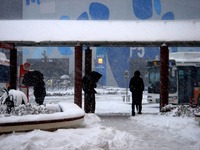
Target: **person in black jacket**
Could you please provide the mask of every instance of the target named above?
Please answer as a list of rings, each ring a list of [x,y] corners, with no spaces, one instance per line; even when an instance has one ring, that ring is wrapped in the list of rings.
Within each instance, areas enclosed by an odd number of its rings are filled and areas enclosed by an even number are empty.
[[[140,71],[136,71],[135,70],[134,75],[131,79],[129,85],[130,90],[132,93],[132,116],[135,116],[135,106],[136,106],[138,113],[138,114],[142,114],[142,100],[144,88],[144,84],[143,80],[140,76]]]
[[[84,92],[85,102],[85,108],[84,108],[86,113],[95,113],[95,94],[97,93],[95,89],[97,87],[97,83],[101,77],[102,75],[99,73],[95,71],[91,71],[90,73],[85,75],[82,79],[82,87]]]
[[[95,98],[96,90],[93,88],[96,88],[97,84],[92,81],[91,81],[90,77],[88,77],[87,75],[83,77],[82,82],[83,80],[82,87],[84,91],[85,103],[85,112],[88,113],[94,113],[95,111]]]
[[[84,108],[86,113],[95,113],[95,94],[97,93],[95,89],[97,86],[96,81],[94,81],[91,75],[91,73],[89,74],[87,74],[83,77],[82,82],[83,80],[82,86],[84,93],[85,102],[85,106]]]
[[[22,82],[22,83],[27,86],[31,86],[35,87],[33,88],[34,90],[35,102],[40,105],[44,105],[43,104],[46,94],[45,82],[42,80],[44,79],[43,75],[40,71],[32,70],[34,71],[30,71],[25,74],[23,79]]]

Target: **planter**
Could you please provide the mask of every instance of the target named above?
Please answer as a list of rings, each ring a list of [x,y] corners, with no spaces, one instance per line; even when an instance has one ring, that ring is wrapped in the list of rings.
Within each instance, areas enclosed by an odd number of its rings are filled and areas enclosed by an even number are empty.
[[[5,133],[21,131],[28,131],[36,129],[47,130],[51,131],[60,128],[72,128],[80,126],[84,119],[85,114],[83,110],[75,104],[71,103],[60,103],[56,104],[53,105],[56,105],[61,110],[60,112],[56,112],[51,114],[28,115],[20,116],[16,116],[0,117],[0,134]]]

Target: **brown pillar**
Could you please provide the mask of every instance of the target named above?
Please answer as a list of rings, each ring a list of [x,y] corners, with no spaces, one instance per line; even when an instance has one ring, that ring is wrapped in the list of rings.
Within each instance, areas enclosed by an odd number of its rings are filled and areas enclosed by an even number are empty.
[[[17,87],[17,50],[18,49],[14,48],[10,50],[10,88],[12,89],[16,89]]]
[[[91,72],[92,64],[92,50],[88,48],[85,50],[85,75]],[[85,96],[84,99],[84,109],[86,112],[86,103],[87,105],[86,101]]]
[[[75,46],[75,84],[74,95],[75,93],[74,98],[74,103],[78,105],[81,109],[82,107],[82,46],[78,45],[79,46]]]
[[[160,47],[160,112],[162,108],[166,105],[168,105],[168,73],[169,57],[169,53],[168,46],[164,44]]]

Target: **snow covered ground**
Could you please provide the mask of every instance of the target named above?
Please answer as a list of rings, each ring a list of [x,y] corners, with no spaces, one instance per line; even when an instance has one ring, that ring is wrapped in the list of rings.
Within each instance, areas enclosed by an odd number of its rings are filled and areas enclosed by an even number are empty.
[[[96,96],[96,114],[86,114],[84,122],[80,128],[68,129],[59,129],[53,132],[38,130],[8,134],[4,134],[0,136],[0,150],[13,150],[11,149],[27,150],[53,149],[60,150],[126,150],[175,150],[179,149],[186,150],[200,150],[200,128],[199,123],[195,121],[193,117],[187,117],[183,115],[179,117],[175,117],[177,109],[175,109],[169,113],[163,114],[159,113],[159,104],[148,104],[146,100],[146,94],[144,94],[143,103],[143,115],[130,116],[131,108],[131,102],[123,102],[123,96],[125,93],[125,89],[113,88],[102,89],[97,89],[98,93]],[[74,98],[73,95],[73,89],[68,89],[67,95],[59,96],[47,96],[45,99],[45,103],[56,103],[62,101],[73,103]],[[33,97],[31,97],[31,101],[33,101]]]

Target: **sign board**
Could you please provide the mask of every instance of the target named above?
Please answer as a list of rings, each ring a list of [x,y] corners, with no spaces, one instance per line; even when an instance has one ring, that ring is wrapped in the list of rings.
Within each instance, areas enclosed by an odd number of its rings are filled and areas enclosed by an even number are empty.
[[[129,72],[130,71],[126,70],[124,72],[124,78],[127,79],[129,78]]]

